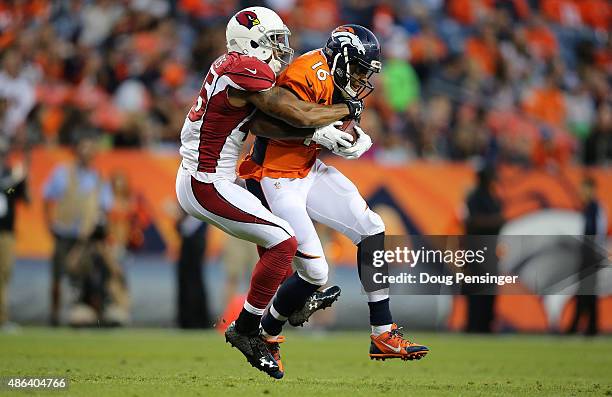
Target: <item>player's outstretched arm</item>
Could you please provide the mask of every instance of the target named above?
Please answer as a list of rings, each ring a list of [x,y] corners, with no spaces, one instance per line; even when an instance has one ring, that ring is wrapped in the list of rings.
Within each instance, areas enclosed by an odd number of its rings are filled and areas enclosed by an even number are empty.
[[[291,126],[280,120],[260,112],[258,112],[252,121],[250,127],[250,132],[258,136],[276,139],[301,139],[308,138],[317,143],[335,152],[343,148],[349,148],[352,144],[352,136],[338,128],[342,122],[338,121],[324,127],[312,128],[299,128]]]
[[[253,118],[250,125],[250,132],[255,135],[275,139],[287,139],[306,138],[312,136],[316,128],[303,128],[295,127],[281,120],[266,114],[260,111],[258,111]]]
[[[351,105],[346,103],[331,105],[321,105],[300,100],[291,92],[287,89],[276,86],[268,90],[257,92],[251,92],[235,90],[230,91],[231,97],[243,100],[252,104],[260,110],[268,115],[281,120],[294,127],[303,128],[313,128],[325,126],[348,116],[354,116],[355,111],[351,109]]]

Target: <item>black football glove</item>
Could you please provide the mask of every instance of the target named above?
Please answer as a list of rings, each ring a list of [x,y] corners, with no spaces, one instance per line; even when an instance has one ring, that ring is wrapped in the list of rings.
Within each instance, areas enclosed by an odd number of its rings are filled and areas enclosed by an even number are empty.
[[[356,120],[360,118],[360,116],[364,109],[364,104],[362,100],[350,99],[346,99],[345,102],[349,110],[349,117],[350,119],[354,119]]]

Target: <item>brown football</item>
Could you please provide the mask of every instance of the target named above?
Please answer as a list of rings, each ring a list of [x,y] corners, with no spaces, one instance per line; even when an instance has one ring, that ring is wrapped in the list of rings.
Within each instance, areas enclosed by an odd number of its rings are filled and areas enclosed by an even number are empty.
[[[350,134],[353,138],[353,143],[355,143],[358,137],[356,132],[354,129],[355,124],[356,126],[356,121],[354,120],[347,120],[343,122],[339,129],[345,132]]]

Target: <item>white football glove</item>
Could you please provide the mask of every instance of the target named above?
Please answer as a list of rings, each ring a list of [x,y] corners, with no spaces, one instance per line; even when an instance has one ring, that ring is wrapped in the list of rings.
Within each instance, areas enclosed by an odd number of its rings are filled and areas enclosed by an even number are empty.
[[[347,148],[352,145],[352,135],[338,129],[338,126],[342,125],[342,122],[337,121],[329,125],[322,127],[316,129],[311,140],[333,151],[338,150],[343,147]]]
[[[357,133],[358,137],[356,141],[352,146],[348,147],[340,147],[336,150],[332,151],[336,154],[344,158],[349,159],[357,159],[362,155],[369,150],[373,143],[369,135],[362,130],[358,125],[355,125],[354,128]]]

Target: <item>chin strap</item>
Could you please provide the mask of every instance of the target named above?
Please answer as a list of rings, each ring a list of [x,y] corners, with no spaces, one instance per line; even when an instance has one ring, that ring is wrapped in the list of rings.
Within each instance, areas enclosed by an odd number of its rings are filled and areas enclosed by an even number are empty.
[[[344,46],[343,49],[345,61],[346,68],[345,75],[347,82],[346,86],[344,88],[349,95],[350,96],[354,98],[357,96],[357,93],[352,89],[351,85],[350,72],[350,68],[348,55],[348,51],[346,46]]]
[[[335,72],[337,67],[337,63],[340,56],[344,56],[346,68],[344,72],[347,83],[345,87],[341,87],[348,95],[354,98],[358,94],[351,88],[350,81],[350,69],[348,57],[348,51],[346,45],[343,48],[343,54],[338,53],[334,58],[330,72],[332,76],[335,76]],[[337,86],[340,87],[340,86],[334,82]]]
[[[341,54],[338,53],[334,58],[330,72],[332,76],[334,76],[337,65],[337,63],[338,59]]]
[[[273,56],[272,56],[268,64],[275,74],[279,74],[282,69],[282,63]]]

